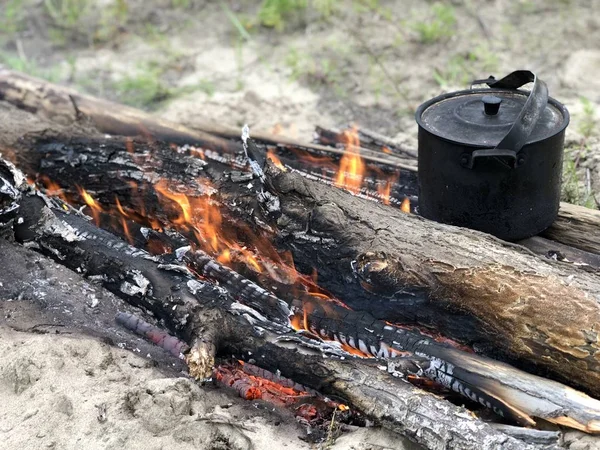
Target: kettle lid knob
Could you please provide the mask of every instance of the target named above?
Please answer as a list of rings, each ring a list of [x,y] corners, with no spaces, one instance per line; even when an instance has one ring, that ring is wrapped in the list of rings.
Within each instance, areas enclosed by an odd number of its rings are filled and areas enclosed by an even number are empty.
[[[481,98],[484,106],[484,111],[485,115],[497,115],[499,111],[500,105],[502,101],[502,98],[496,96],[490,95],[486,95]]]

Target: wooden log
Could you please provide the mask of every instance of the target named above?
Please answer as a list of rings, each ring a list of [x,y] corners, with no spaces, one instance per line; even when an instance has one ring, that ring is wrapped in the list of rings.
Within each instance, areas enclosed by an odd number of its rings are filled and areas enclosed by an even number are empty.
[[[183,144],[195,144],[223,152],[234,153],[240,150],[240,142],[232,142],[231,139],[239,140],[240,129],[208,123],[198,125],[195,130],[166,120],[156,118],[140,110],[78,93],[76,91],[0,67],[0,99],[26,110],[65,125],[86,119],[90,121],[96,129],[103,133],[125,136],[143,136],[168,142]],[[314,152],[336,155],[343,155],[343,149],[301,142],[290,138],[262,133],[259,138],[267,143],[298,148]],[[416,171],[416,166],[412,165],[411,161],[398,156],[381,154],[377,152],[365,149],[363,153],[363,158],[370,161],[389,165],[393,167]]]
[[[308,273],[316,266],[324,287],[346,301],[354,310],[367,310],[377,318],[432,327],[446,335],[474,345],[486,354],[513,362],[522,367],[582,387],[590,393],[598,395],[598,342],[594,331],[600,320],[597,299],[600,281],[595,275],[564,263],[540,259],[516,245],[504,243],[484,234],[439,224],[358,198],[339,190],[303,179],[296,174],[278,172],[270,166],[269,175],[271,191],[280,197],[282,217],[273,225],[278,231],[278,247],[292,249],[297,266]],[[106,202],[111,202],[114,190],[125,203],[129,195],[128,180],[137,180],[144,175],[143,169],[134,170],[135,162],[123,142],[109,140],[95,146],[89,141],[60,145],[44,143],[37,150],[46,157],[42,171],[53,178],[79,183]],[[239,193],[239,185],[226,180],[217,185],[223,204],[236,205],[230,213],[251,223],[257,218],[244,212],[251,209],[247,202],[253,200]],[[117,164],[106,166],[103,154],[107,148]],[[82,156],[64,165],[64,154]],[[16,153],[24,157],[29,153],[25,148]],[[167,145],[163,152],[175,154]],[[373,292],[362,290],[361,282]],[[351,264],[352,260],[358,276],[357,280]],[[134,146],[143,153],[143,145]],[[155,153],[160,146],[154,142]]]
[[[282,244],[294,249],[294,255],[301,268],[306,269],[307,260],[316,264],[325,288],[335,293],[347,288],[347,284],[366,286],[372,295],[355,294],[356,301],[351,304],[374,302],[403,302],[406,290],[421,290],[425,295],[425,302],[434,305],[444,315],[449,310],[462,312],[475,320],[477,329],[487,336],[484,345],[491,345],[520,363],[533,362],[539,370],[546,370],[564,381],[575,383],[598,396],[600,360],[598,335],[595,331],[600,323],[600,308],[598,304],[599,278],[576,267],[538,258],[520,247],[500,241],[482,233],[432,222],[411,214],[406,214],[303,179],[292,173],[281,173],[272,167],[268,172],[272,192],[279,196],[283,218],[277,224]],[[355,273],[360,281],[352,281]],[[448,330],[440,328],[446,335]]]
[[[375,366],[360,364],[355,360],[344,361],[306,353],[300,348],[275,339],[283,327],[274,328],[251,309],[236,309],[237,302],[212,285],[199,282],[184,271],[161,268],[159,263],[107,233],[92,226],[84,218],[49,209],[42,198],[30,192],[22,201],[20,213],[23,220],[15,227],[18,239],[36,243],[41,251],[53,257],[62,264],[100,281],[103,286],[130,303],[151,311],[166,323],[171,330],[194,345],[186,356],[192,373],[201,377],[209,373],[215,356],[232,354],[244,358],[250,355],[264,367],[328,394],[340,395],[385,426],[428,448],[468,449],[518,449],[535,450],[542,447],[512,438],[473,417],[470,413],[389,375]],[[230,314],[236,311],[244,311],[243,315]]]
[[[557,219],[548,229],[541,233],[541,236],[584,251],[600,255],[600,211],[561,202]],[[397,146],[391,139],[365,129],[361,136],[365,137],[372,150],[382,152],[384,148],[394,152],[401,152],[413,159],[413,165],[417,167],[417,151]],[[317,127],[317,134],[319,142],[331,145],[339,145],[344,139],[343,132]],[[578,256],[582,260],[586,260],[585,254]]]
[[[592,271],[600,269],[600,254],[592,253],[552,240],[539,236],[536,236],[516,242],[529,249],[534,253],[550,259],[581,265],[582,269],[586,270],[588,265],[590,271]]]
[[[132,176],[131,165],[127,164],[125,160],[129,155],[132,159],[134,155],[131,155],[124,150],[126,154],[119,154],[112,150],[115,144],[113,141],[111,144],[104,142],[101,147],[108,150],[114,159],[124,165],[127,169],[115,174],[110,178],[111,171],[103,167],[104,162],[104,155],[96,153],[96,159],[94,153],[90,153],[90,141],[82,145],[86,150],[72,151],[78,143],[74,142],[67,146],[52,144],[47,148],[43,146],[39,150],[48,157],[45,161],[46,168],[52,167],[56,168],[60,171],[67,171],[61,174],[68,179],[80,180],[85,183],[85,180],[93,180],[98,177],[89,174],[95,168],[103,174],[103,181],[110,191],[117,186],[115,184],[119,179],[123,184],[128,181],[122,177]],[[503,369],[496,363],[487,363],[483,365],[475,361],[469,362],[469,358],[465,359],[466,355],[454,355],[448,350],[444,350],[442,358],[454,368],[454,373],[462,373],[461,371],[467,368],[467,372],[463,372],[469,381],[469,392],[477,392],[477,386],[482,382],[486,387],[484,393],[494,393],[494,399],[500,399],[504,396],[511,395],[505,390],[507,386],[511,385],[511,389],[516,389],[522,393],[511,397],[512,401],[518,403],[524,398],[526,399],[516,411],[522,411],[517,414],[523,415],[523,410],[528,410],[526,405],[537,403],[527,400],[533,391],[530,387],[536,385],[536,392],[542,392],[543,382],[539,380],[530,382],[523,384],[523,375],[519,375],[512,373],[512,369]],[[51,161],[65,161],[62,155],[66,154],[79,154],[78,161],[83,161],[90,166],[85,165],[83,170],[79,163],[61,164],[57,165]],[[551,397],[556,388],[550,387],[544,393],[544,398]],[[379,347],[379,339],[372,343],[365,340],[365,348],[372,346]],[[365,322],[365,328],[372,329],[377,329],[373,322]],[[383,342],[391,342],[395,339],[400,339],[392,337],[385,338]],[[219,280],[230,286],[235,286],[230,281],[224,280]],[[414,350],[413,347],[402,347],[398,350]],[[502,373],[501,380],[495,379],[496,373]],[[512,386],[508,380],[516,380],[517,385]],[[54,159],[52,153],[56,153],[58,148],[59,157]],[[322,325],[315,325],[316,330],[323,329]],[[573,408],[566,404],[562,404],[561,408]],[[359,336],[355,341],[363,344]],[[240,200],[238,196],[234,201],[238,204]],[[331,329],[327,329],[327,333],[335,333]],[[157,148],[156,142],[153,146],[155,153]],[[483,370],[488,365],[492,370]],[[426,337],[421,337],[416,339],[423,341]],[[260,308],[259,304],[254,304],[253,307]],[[203,273],[197,266],[196,271]],[[454,381],[448,384],[454,387]],[[61,175],[59,172],[53,174],[49,173],[53,175]],[[482,401],[487,402],[485,395]],[[167,147],[168,152],[174,151]],[[448,380],[455,380],[452,376]],[[261,310],[262,315],[267,313]],[[69,168],[74,171],[69,173]],[[138,179],[138,175],[133,178]],[[496,384],[500,382],[502,386]],[[207,277],[211,274],[205,274]],[[313,320],[309,319],[309,323]],[[529,413],[525,413],[525,417]],[[521,385],[525,390],[523,391]],[[430,349],[434,348],[429,346]]]
[[[72,124],[87,118],[101,132],[115,135],[134,136],[145,136],[169,142],[200,145],[223,152],[234,154],[242,149],[239,144],[223,138],[239,138],[239,130],[226,126],[207,123],[200,124],[197,131],[169,121],[158,119],[142,111],[89,96],[80,94],[75,91],[13,71],[0,67],[0,99],[15,105],[20,108],[64,125]],[[600,219],[600,213],[571,207],[567,204],[561,202],[558,219],[546,232],[545,236],[562,243],[590,252],[598,254],[600,250],[600,228],[596,226]],[[417,172],[416,151],[399,147],[397,151],[403,153],[402,159],[370,149],[361,149],[362,157],[366,160],[396,168]],[[265,142],[284,146],[304,149],[323,154],[342,155],[343,150],[322,145],[305,143],[284,137],[261,133],[254,137]],[[367,131],[367,137],[377,142],[392,144],[389,138],[375,136]],[[572,221],[578,223],[576,227],[571,226]],[[323,133],[329,131],[321,129]]]
[[[419,282],[401,283],[405,296],[401,301],[392,302],[397,309],[395,319],[437,326],[452,337],[460,334],[455,320],[445,321],[417,311],[425,302],[444,312],[449,308],[475,320],[476,325],[486,324],[475,328],[485,337],[475,343],[492,348],[500,348],[500,355],[526,366],[528,360],[539,364],[538,370],[547,370],[562,379],[571,381],[597,394],[599,385],[592,380],[597,365],[595,330],[597,314],[594,294],[598,292],[595,281],[573,269],[565,270],[549,262],[541,263],[530,255],[522,255],[511,246],[473,232],[433,224],[373,205],[365,206],[360,202],[342,207],[335,203],[348,195],[325,187],[318,188],[313,183],[315,195],[291,174],[284,174],[282,179],[290,179],[274,189],[291,201],[284,210],[285,215],[294,218],[288,226],[280,227],[295,249],[307,249],[307,253],[298,252],[296,257],[303,270],[314,261],[327,281],[326,286],[334,292],[343,293],[348,289],[347,280],[354,275],[348,265],[362,253],[374,250],[392,251],[391,260],[403,253],[418,255],[406,267],[417,267]],[[449,276],[467,272],[481,264],[488,266],[503,264],[516,270],[517,289],[511,289],[510,295],[500,295],[484,288],[481,278],[466,297],[448,287],[459,282]],[[530,289],[526,286],[534,273],[556,276],[555,284],[562,286],[547,297],[537,298],[546,293],[540,286]],[[391,303],[385,296],[362,292],[354,294],[353,306],[369,303],[385,307]],[[554,325],[547,314],[537,327],[534,311],[556,310],[555,304],[564,305],[564,298],[569,298],[565,315],[562,310]],[[332,244],[318,248],[314,242],[300,242],[308,224],[317,227],[317,232],[309,228],[308,240],[332,236]],[[521,295],[537,297],[525,307],[527,313],[516,317],[518,308],[508,308]],[[501,272],[491,276],[497,285],[508,288]],[[540,349],[548,345],[554,349],[550,357],[540,356]],[[439,266],[448,268],[450,273],[437,273],[438,267],[431,263],[441,256]],[[431,237],[445,236],[438,247],[431,245]],[[334,271],[328,267],[333,255]],[[350,219],[347,223],[336,223],[346,217]],[[576,363],[578,368],[571,373],[571,366]],[[295,185],[304,190],[299,196]],[[498,313],[501,320],[491,321]],[[308,213],[299,215],[295,208]],[[409,236],[403,235],[408,225]],[[526,322],[534,323],[533,331]],[[389,267],[399,267],[397,261]],[[445,281],[438,285],[443,274]],[[430,259],[423,267],[419,264]],[[453,266],[462,270],[449,270]],[[389,229],[392,223],[396,231]],[[370,219],[362,222],[365,215]],[[430,277],[432,269],[436,276]],[[519,331],[513,335],[513,328]]]
[[[600,254],[600,211],[569,204],[563,202],[560,207],[559,218],[546,230],[541,235],[547,238],[558,242],[596,254]]]

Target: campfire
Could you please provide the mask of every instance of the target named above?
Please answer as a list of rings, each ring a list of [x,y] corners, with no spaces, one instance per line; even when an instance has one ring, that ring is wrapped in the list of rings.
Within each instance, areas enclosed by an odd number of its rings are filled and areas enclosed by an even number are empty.
[[[511,245],[485,234],[431,222],[419,217],[415,154],[381,135],[352,126],[342,131],[317,129],[317,143],[309,144],[251,131],[221,129],[196,132],[154,120],[142,113],[83,96],[6,71],[0,72],[0,98],[34,115],[69,114],[75,104],[75,120],[100,132],[95,134],[56,124],[56,133],[25,133],[17,140],[1,143],[0,228],[4,234],[91,278],[139,310],[139,315],[119,314],[117,322],[186,361],[190,375],[204,382],[209,379],[249,400],[258,399],[292,411],[297,420],[324,437],[333,422],[361,426],[377,422],[431,448],[539,448],[539,439],[556,440],[557,432],[540,431],[545,427],[568,427],[591,433],[600,433],[600,385],[597,328],[599,322],[597,270],[600,266],[593,245],[573,238],[573,230],[563,226],[577,212],[565,205],[555,225],[542,236]],[[162,327],[149,324],[148,318],[160,319]]]

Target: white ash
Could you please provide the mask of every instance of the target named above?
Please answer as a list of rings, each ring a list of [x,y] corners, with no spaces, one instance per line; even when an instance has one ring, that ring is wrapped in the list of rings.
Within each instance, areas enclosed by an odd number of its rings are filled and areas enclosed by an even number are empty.
[[[50,209],[46,207],[42,207],[41,214],[40,223],[45,226],[40,231],[55,235],[59,235],[67,242],[72,242],[84,240],[84,238],[80,237],[75,229],[69,224],[58,219]]]
[[[147,241],[148,240],[151,229],[150,229],[146,227],[140,227],[140,232],[144,237]]]
[[[91,295],[91,302],[89,306],[92,308],[94,308],[98,306],[99,302],[98,298],[94,295]]]
[[[139,295],[144,296],[151,291],[151,284],[149,280],[139,271],[134,269],[129,272],[129,274],[132,278],[134,283],[130,283],[129,281],[125,281],[121,284],[120,288],[121,292],[131,296]]]
[[[159,264],[157,269],[160,269],[168,271],[173,271],[182,273],[191,277],[193,275],[189,269],[184,265],[178,264]]]
[[[186,284],[192,295],[195,295],[198,290],[202,289],[205,285],[205,284],[194,279],[190,279],[192,280],[188,280]]]
[[[245,155],[247,160],[254,175],[264,184],[265,180],[265,176],[263,171],[259,164],[255,159],[251,158],[248,152],[248,143],[247,141],[250,137],[250,132],[249,128],[247,124],[245,124],[242,129],[242,133],[241,138],[243,142],[243,146]]]
[[[175,250],[175,255],[177,259],[181,261],[186,254],[188,252],[191,250],[191,246],[183,246],[185,247],[181,247]]]
[[[280,207],[280,201],[279,197],[267,191],[261,191],[258,195],[258,199],[260,203],[264,206],[267,212],[270,213],[279,212],[281,208]]]

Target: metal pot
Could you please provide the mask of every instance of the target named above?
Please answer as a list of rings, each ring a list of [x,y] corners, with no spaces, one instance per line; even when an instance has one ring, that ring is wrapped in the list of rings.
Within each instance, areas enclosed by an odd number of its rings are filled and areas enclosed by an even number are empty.
[[[419,126],[418,144],[419,210],[424,217],[440,222],[481,230],[505,240],[518,240],[537,234],[550,226],[557,216],[559,204],[565,129],[569,122],[569,113],[563,105],[549,97],[546,84],[529,71],[516,71],[499,80],[492,78],[474,81],[470,89],[441,95],[422,104],[416,112],[416,120]],[[517,89],[533,81],[531,92]],[[473,89],[473,85],[485,84],[490,88]]]

